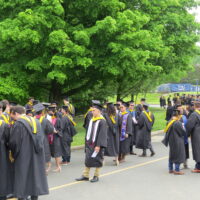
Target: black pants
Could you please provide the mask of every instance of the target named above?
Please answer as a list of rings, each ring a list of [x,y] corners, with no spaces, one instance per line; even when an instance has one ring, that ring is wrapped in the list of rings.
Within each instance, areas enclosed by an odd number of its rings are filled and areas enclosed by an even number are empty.
[[[0,200],[6,200],[8,198],[4,197],[0,197]]]

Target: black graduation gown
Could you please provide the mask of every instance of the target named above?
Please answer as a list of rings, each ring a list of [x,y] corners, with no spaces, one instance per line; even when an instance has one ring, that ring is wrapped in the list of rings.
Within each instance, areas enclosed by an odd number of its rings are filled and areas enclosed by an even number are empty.
[[[139,119],[139,117],[143,110],[143,106],[140,104],[139,103],[136,107],[136,118]]]
[[[61,143],[63,156],[70,156],[71,150],[71,144],[73,141],[73,136],[75,136],[77,132],[74,126],[70,120],[69,120],[67,116],[63,116],[61,120],[62,136]]]
[[[200,116],[197,112],[193,112],[190,116],[187,123],[186,127],[188,135],[189,136],[191,136],[191,142],[192,146],[193,158],[196,162],[200,162]]]
[[[139,128],[137,137],[136,148],[143,149],[147,149],[151,148],[151,132],[154,122],[154,116],[152,113],[151,116],[152,122],[149,121],[146,115],[142,112],[138,120],[138,126]]]
[[[86,137],[85,148],[85,154],[86,152],[85,161],[85,166],[91,168],[89,167],[93,167],[97,168],[102,167],[103,163],[104,152],[106,147],[107,147],[107,124],[105,120],[103,119],[101,119],[98,126],[96,138],[94,143],[92,142],[92,138],[94,131],[95,123],[96,125],[97,121],[93,122],[92,127],[92,132],[91,136],[89,140],[88,141]],[[100,148],[100,150],[96,157],[94,158],[91,157],[94,152],[94,150],[96,146],[99,146]]]
[[[119,136],[120,138],[119,133],[119,117],[117,114],[116,119],[116,124],[113,124],[113,123],[108,115],[109,114],[104,114],[104,116],[106,120],[108,126],[107,133],[108,140],[107,143],[107,148],[105,150],[105,156],[116,157],[118,156],[119,152]]]
[[[63,137],[61,125],[61,120],[58,116],[56,122],[56,124],[54,126],[55,130],[59,133],[54,134],[54,137],[52,145],[51,143],[50,146],[51,156],[54,158],[61,157],[63,154],[61,145],[62,135]]]
[[[122,141],[120,141],[120,149],[119,153],[122,154],[126,154],[130,153],[130,145],[132,134],[133,134],[132,129],[132,116],[129,114],[128,114],[126,126],[126,134],[130,135],[129,136],[129,137]],[[123,116],[120,117],[119,133],[120,131],[119,135],[121,136],[121,132],[122,126]]]
[[[12,193],[12,181],[13,167],[9,159],[9,151],[8,144],[10,129],[8,125],[7,125],[4,121],[0,127],[0,197],[7,196],[7,195]]]
[[[89,111],[86,116],[84,122],[83,126],[87,131],[89,124],[90,120],[91,120],[93,115],[92,112],[93,111]]]
[[[53,133],[54,131],[54,127],[48,119],[44,118],[41,124],[42,129],[44,134],[44,144],[45,158],[45,162],[50,162],[51,158],[51,154],[49,142],[48,137],[48,135]]]
[[[169,143],[169,160],[173,163],[179,164],[184,163],[186,158],[185,149],[184,139],[184,135],[186,135],[185,129],[184,131],[181,121],[177,121],[173,123],[173,124],[169,129],[165,135],[164,140],[162,141],[165,146],[168,146]]]
[[[9,145],[10,148],[15,161],[14,162],[14,172],[13,189],[13,193],[15,197],[20,198],[25,198],[28,196],[37,196],[44,195],[49,193],[48,188],[47,179],[45,169],[44,145],[43,140],[44,142],[44,136],[41,129],[41,125],[38,120],[36,120],[37,126],[37,134],[32,133],[32,129],[28,122],[23,119],[18,119],[15,123],[12,128],[10,136]]]

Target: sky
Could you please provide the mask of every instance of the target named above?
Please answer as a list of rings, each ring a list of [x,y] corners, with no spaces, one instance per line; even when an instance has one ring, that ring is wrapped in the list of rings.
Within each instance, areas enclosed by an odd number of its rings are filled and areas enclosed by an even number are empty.
[[[195,14],[196,18],[196,21],[199,22],[200,22],[200,6],[197,8],[192,10],[191,13]]]

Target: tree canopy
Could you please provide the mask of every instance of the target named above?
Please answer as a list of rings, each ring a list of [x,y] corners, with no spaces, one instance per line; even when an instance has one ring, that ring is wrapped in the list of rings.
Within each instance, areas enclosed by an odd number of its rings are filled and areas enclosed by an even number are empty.
[[[15,0],[11,1],[5,0],[0,0],[0,78],[1,97],[16,100],[24,103],[29,95],[45,101],[60,100],[64,96],[69,96],[80,105],[84,104],[90,99],[95,98],[104,99],[115,94],[119,99],[129,94],[137,93],[141,90],[148,90],[148,85],[162,82],[164,78],[174,76],[180,79],[180,73],[192,70],[192,59],[197,53],[195,44],[198,40],[199,24],[195,22],[194,17],[187,11],[198,4],[193,0],[95,0]]]

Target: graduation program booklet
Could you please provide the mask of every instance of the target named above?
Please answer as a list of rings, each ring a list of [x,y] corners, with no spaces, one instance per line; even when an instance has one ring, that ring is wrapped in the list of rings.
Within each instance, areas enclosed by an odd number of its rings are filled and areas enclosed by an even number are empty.
[[[94,151],[91,157],[94,158],[97,156],[98,152]]]

